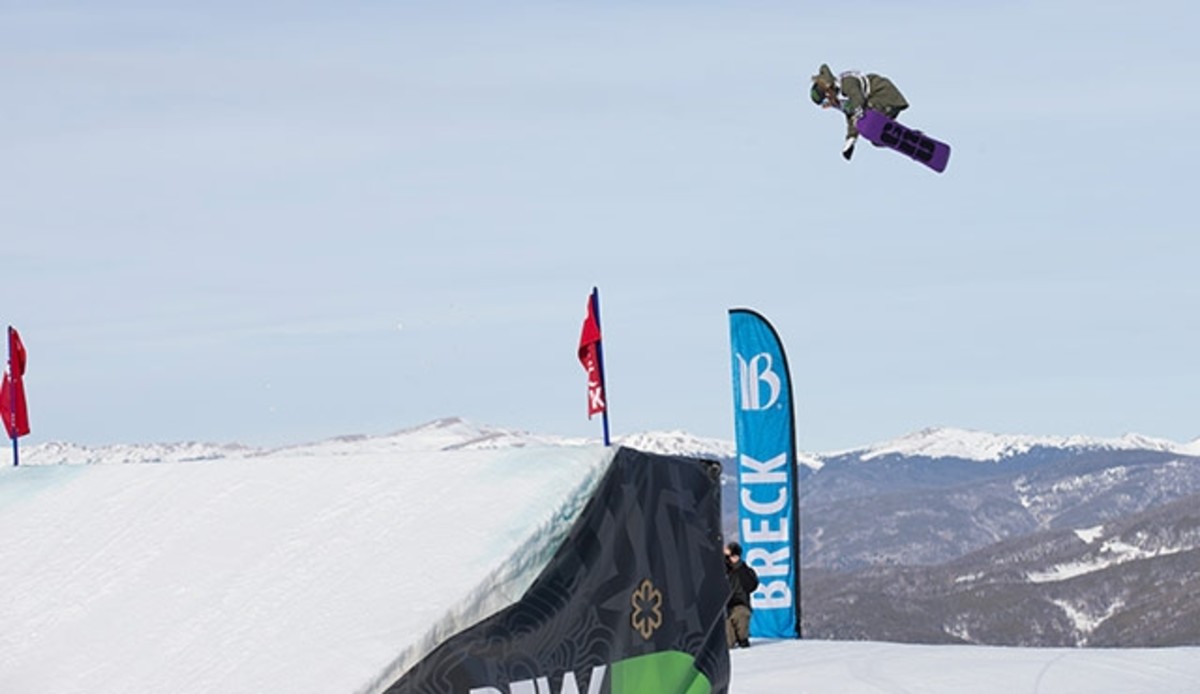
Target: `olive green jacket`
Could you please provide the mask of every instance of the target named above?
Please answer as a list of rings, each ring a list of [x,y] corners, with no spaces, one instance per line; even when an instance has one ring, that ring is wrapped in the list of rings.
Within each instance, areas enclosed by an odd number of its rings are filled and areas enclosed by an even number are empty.
[[[840,75],[840,91],[843,97],[842,108],[847,120],[847,137],[857,136],[855,124],[866,108],[878,111],[893,119],[909,105],[895,85],[887,78],[873,73],[863,74],[852,72],[845,72]]]

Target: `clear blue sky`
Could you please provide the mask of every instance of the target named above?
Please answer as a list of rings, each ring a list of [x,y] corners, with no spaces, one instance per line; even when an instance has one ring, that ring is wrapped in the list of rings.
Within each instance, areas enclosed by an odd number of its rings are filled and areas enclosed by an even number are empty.
[[[953,426],[1006,433],[1114,436],[1131,431],[1181,441],[1199,436],[1200,232],[1195,223],[1197,140],[1198,6],[1193,2],[841,3],[749,2],[218,3],[10,0],[0,5],[0,185],[2,321],[20,329],[29,352],[27,386],[34,443],[53,440],[87,443],[199,440],[274,445],[352,433],[379,434],[447,415],[544,433],[599,436],[599,422],[586,420],[584,375],[574,355],[588,292],[600,286],[614,434],[673,428],[732,439],[727,308],[754,307],[775,323],[791,359],[801,449],[826,451],[892,438],[926,426]],[[888,74],[913,105],[902,119],[954,145],[949,171],[939,176],[893,153],[862,146],[850,164],[839,157],[844,123],[807,101],[809,78],[821,64]]]

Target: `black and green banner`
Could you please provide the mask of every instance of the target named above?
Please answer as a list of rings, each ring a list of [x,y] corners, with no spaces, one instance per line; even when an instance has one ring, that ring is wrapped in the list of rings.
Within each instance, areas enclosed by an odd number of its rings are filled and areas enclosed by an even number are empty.
[[[617,451],[606,474],[558,552],[518,602],[448,639],[386,689],[386,694],[700,694],[727,692],[729,678],[729,657],[725,639],[724,612],[728,589],[722,558],[719,465],[713,462],[650,454],[623,448]]]

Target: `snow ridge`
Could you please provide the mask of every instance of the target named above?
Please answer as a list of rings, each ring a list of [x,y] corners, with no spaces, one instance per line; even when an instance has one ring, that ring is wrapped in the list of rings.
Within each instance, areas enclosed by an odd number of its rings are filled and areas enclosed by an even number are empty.
[[[33,465],[193,462],[235,458],[294,456],[336,457],[361,454],[365,449],[376,453],[463,450],[490,450],[542,446],[580,447],[598,444],[598,439],[539,434],[476,424],[459,417],[448,417],[380,436],[353,435],[271,449],[234,444],[196,443],[118,444],[91,448],[71,443],[52,442],[35,445],[22,450],[22,464]],[[927,428],[892,440],[854,449],[828,453],[798,453],[798,463],[815,470],[821,469],[827,459],[850,456],[865,462],[893,455],[932,458],[955,458],[985,462],[998,462],[1040,447],[1064,450],[1148,450],[1200,457],[1200,438],[1185,444],[1134,434],[1109,439],[1080,436],[1050,436],[1006,435],[956,428]],[[695,436],[680,430],[638,432],[616,437],[612,443],[657,454],[732,459],[737,453],[733,441]]]
[[[1077,435],[1064,436],[1003,435],[956,428],[926,428],[894,440],[846,452],[857,455],[864,461],[891,455],[939,458],[951,457],[984,462],[995,462],[1026,453],[1037,447],[1070,450],[1152,450],[1188,455],[1200,455],[1200,439],[1184,445],[1131,433],[1119,438],[1096,438]]]

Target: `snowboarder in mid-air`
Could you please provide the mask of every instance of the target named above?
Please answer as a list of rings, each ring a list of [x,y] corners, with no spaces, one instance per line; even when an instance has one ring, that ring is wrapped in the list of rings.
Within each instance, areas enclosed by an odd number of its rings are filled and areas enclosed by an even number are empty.
[[[817,75],[812,76],[811,98],[815,104],[824,108],[838,108],[845,115],[847,123],[847,136],[841,153],[847,161],[852,157],[859,132],[856,125],[866,109],[874,110],[894,120],[909,105],[895,85],[887,78],[878,74],[847,71],[835,77],[828,64],[821,64]]]

